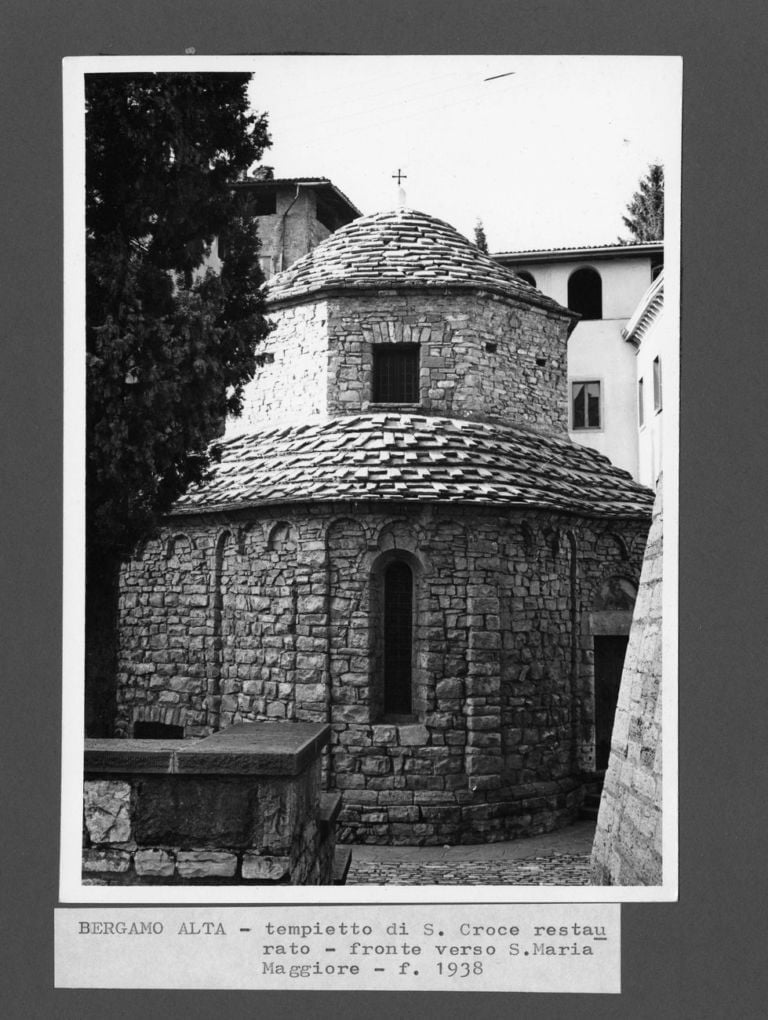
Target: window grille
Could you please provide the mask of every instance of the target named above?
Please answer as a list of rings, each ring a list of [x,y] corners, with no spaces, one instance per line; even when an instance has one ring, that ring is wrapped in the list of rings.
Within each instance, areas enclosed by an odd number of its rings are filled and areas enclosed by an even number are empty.
[[[382,344],[373,347],[373,388],[372,398],[374,403],[419,403],[419,344]]]

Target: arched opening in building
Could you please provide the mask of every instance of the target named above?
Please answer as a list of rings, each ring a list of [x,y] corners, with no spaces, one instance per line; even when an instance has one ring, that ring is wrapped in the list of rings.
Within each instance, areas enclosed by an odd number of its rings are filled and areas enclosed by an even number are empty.
[[[568,281],[568,307],[581,315],[583,320],[593,320],[602,318],[602,280],[598,271],[590,267],[583,267],[573,272]]]
[[[522,280],[527,283],[536,288],[536,281],[532,273],[525,271],[518,271],[516,275]]]
[[[406,715],[412,712],[413,613],[414,591],[413,574],[408,564],[401,560],[394,560],[387,565],[384,572],[383,627],[383,653],[384,711],[386,715]]]

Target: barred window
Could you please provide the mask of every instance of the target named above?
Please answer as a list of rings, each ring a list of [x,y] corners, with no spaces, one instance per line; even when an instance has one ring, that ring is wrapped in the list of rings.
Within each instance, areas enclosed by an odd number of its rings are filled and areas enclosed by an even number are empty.
[[[381,344],[373,347],[373,376],[372,397],[373,403],[419,403],[419,344]]]

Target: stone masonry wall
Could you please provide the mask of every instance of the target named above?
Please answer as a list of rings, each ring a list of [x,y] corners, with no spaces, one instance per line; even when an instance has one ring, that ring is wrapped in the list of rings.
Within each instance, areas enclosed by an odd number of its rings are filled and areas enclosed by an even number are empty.
[[[199,741],[86,740],[83,815],[83,876],[88,884],[330,884],[333,880],[337,796],[320,791],[320,736],[327,740],[327,727],[287,727],[294,746],[311,730],[303,762],[297,767],[295,754],[279,746],[286,726],[265,723],[232,728],[224,734]],[[269,753],[259,753],[258,741],[266,726]],[[256,746],[244,747],[243,733]],[[234,751],[220,745],[234,743]]]
[[[486,294],[427,292],[417,294],[365,293],[294,305],[275,310],[270,317],[275,327],[259,348],[260,367],[246,390],[243,416],[228,424],[230,434],[254,427],[262,427],[327,415],[362,413],[395,406],[372,404],[372,350],[374,345],[388,343],[418,343],[420,347],[420,394],[418,403],[398,407],[454,418],[503,420],[508,424],[521,424],[559,435],[567,434],[566,322],[535,309]]]
[[[185,735],[198,735],[245,720],[280,719],[331,723],[333,740],[325,777],[330,787],[344,792],[343,838],[383,842],[481,841],[552,828],[572,818],[579,804],[581,773],[593,767],[594,709],[590,613],[608,576],[637,577],[647,526],[642,522],[602,522],[544,513],[455,506],[357,504],[296,506],[207,521],[179,519],[122,572],[118,730],[130,736],[134,722],[145,720],[183,726]],[[411,718],[391,720],[383,716],[381,595],[383,571],[391,559],[404,559],[414,575],[413,706]],[[188,634],[180,606],[195,614]]]
[[[261,343],[257,351],[258,368],[254,377],[245,389],[243,414],[238,418],[228,420],[228,434],[238,433],[255,427],[272,427],[282,422],[302,420],[325,414],[327,402],[327,310],[325,301],[295,306],[281,311],[277,326]]]
[[[596,883],[606,885],[657,885],[662,883],[662,710],[661,691],[662,669],[662,575],[663,529],[662,484],[660,479],[623,672],[609,758],[592,855],[593,876]]]
[[[387,292],[328,298],[329,365],[328,382],[328,409],[331,414],[362,413],[384,405],[372,404],[372,347],[377,344],[412,343],[420,344],[420,395],[418,409],[431,414],[462,419],[499,419],[508,424],[523,424],[563,436],[567,430],[567,375],[566,360],[567,322],[536,309],[488,294],[457,293],[424,291],[417,294]]]

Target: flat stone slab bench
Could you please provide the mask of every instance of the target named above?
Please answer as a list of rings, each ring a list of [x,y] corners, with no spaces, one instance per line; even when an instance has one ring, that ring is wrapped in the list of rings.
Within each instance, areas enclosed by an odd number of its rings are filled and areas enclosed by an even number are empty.
[[[84,827],[83,872],[85,880],[124,884],[197,882],[327,884],[334,882],[335,825],[341,805],[340,794],[320,793],[320,755],[330,738],[330,725],[280,722],[239,723],[201,739],[87,739],[84,748]]]
[[[210,774],[280,776],[296,776],[305,770],[330,740],[330,726],[307,723],[238,723],[212,735],[194,740],[132,739],[85,739],[84,772],[179,774]]]

